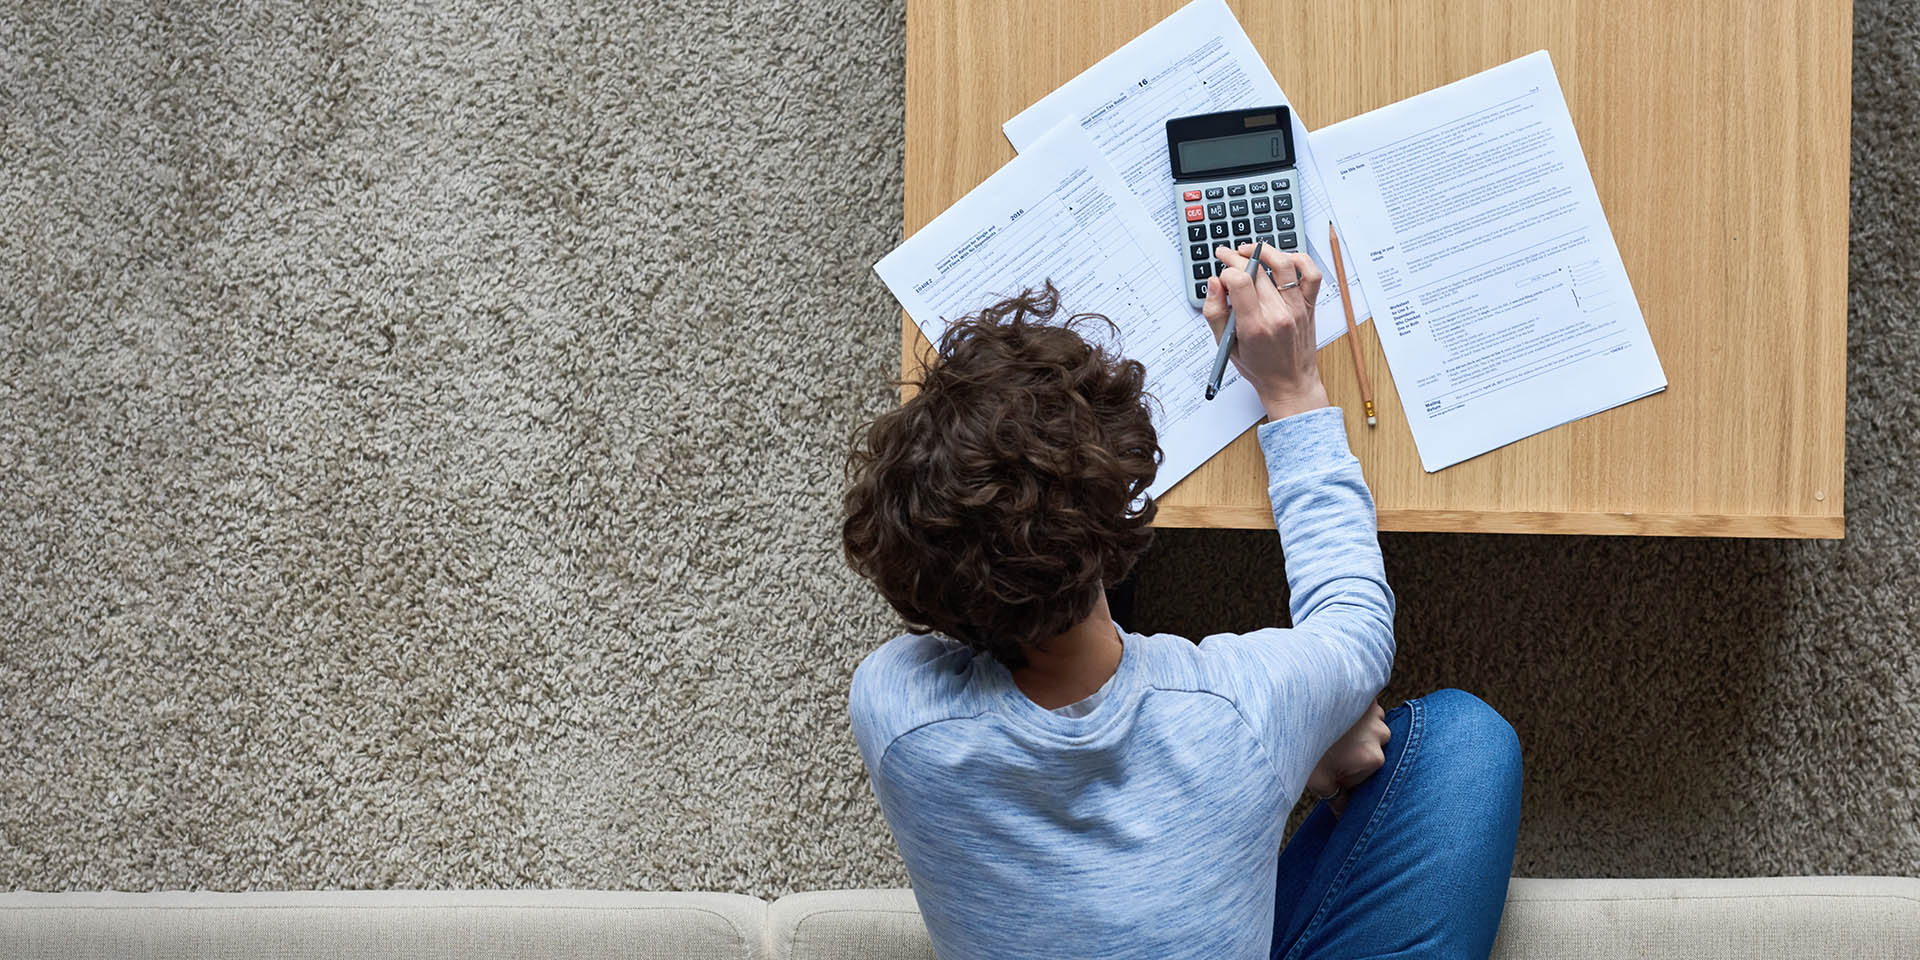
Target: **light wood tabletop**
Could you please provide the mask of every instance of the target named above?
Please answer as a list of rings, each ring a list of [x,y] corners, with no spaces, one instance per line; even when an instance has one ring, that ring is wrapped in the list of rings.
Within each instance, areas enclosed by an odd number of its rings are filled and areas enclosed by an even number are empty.
[[[1381,425],[1366,427],[1347,345],[1333,342],[1319,359],[1329,396],[1346,410],[1349,439],[1374,492],[1382,530],[1840,538],[1843,533],[1851,31],[1851,3],[1782,0],[1438,0],[1434,2],[1242,2],[1229,4],[1310,130],[1325,126],[1538,50],[1550,50],[1590,170],[1670,385],[1665,392],[1537,435],[1433,474],[1424,473],[1371,322],[1360,327],[1362,353],[1372,374]],[[909,0],[907,18],[905,231],[910,235],[1014,156],[1000,124],[1178,8],[1177,0]],[[1161,498],[1161,526],[1271,527],[1262,459],[1250,430]],[[930,351],[916,327],[902,316],[902,373],[911,379]]]

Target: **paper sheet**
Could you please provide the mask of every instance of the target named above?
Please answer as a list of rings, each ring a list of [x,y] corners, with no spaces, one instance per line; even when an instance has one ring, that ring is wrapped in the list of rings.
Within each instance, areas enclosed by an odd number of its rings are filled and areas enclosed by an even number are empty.
[[[1187,283],[1186,246],[1167,153],[1165,121],[1174,117],[1268,105],[1292,106],[1223,0],[1195,0],[1003,124],[1003,131],[1016,150],[1024,152],[1056,125],[1069,120],[1085,130],[1152,217],[1168,246],[1158,253],[1169,286],[1183,291]],[[1327,252],[1327,222],[1333,219],[1322,174],[1299,113],[1293,110],[1293,134],[1300,185],[1299,230],[1305,249],[1325,275],[1316,306],[1316,340],[1323,347],[1346,331],[1334,268]],[[1356,322],[1370,315],[1361,282],[1349,272]],[[1352,246],[1342,241],[1347,264],[1353,264]]]
[[[1540,52],[1316,132],[1314,145],[1328,165],[1344,235],[1363,256],[1347,262],[1365,278],[1377,310],[1376,326],[1425,469],[1435,471],[1536,433],[1665,389],[1665,378],[1595,190],[1548,53]]]
[[[1228,364],[1221,393],[1211,402],[1203,398],[1216,343],[1204,319],[1186,303],[1183,286],[1164,277],[1157,232],[1129,189],[1077,126],[1063,125],[1039,140],[880,261],[874,268],[928,339],[937,345],[948,324],[1027,288],[1040,288],[1049,277],[1061,295],[1057,323],[1076,313],[1101,313],[1118,325],[1120,353],[1143,364],[1164,460],[1148,493],[1158,497],[1264,416],[1252,387]],[[1083,324],[1078,329],[1091,336],[1102,328]]]

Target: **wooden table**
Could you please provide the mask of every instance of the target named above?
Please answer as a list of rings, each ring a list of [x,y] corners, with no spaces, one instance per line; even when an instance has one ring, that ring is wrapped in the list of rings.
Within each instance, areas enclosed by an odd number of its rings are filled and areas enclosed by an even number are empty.
[[[1424,473],[1371,323],[1360,331],[1376,390],[1381,426],[1366,428],[1347,346],[1336,341],[1322,354],[1320,367],[1334,403],[1347,407],[1348,434],[1376,498],[1383,530],[1801,537],[1842,537],[1850,109],[1851,8],[1845,0],[1454,0],[1414,3],[1237,0],[1232,9],[1311,130],[1544,48],[1551,52],[1598,191],[1670,384],[1666,392],[1532,437],[1434,474]],[[905,229],[910,235],[1013,156],[999,124],[1178,8],[1179,0],[910,0],[907,15]],[[1251,430],[1166,494],[1157,519],[1165,526],[1271,527],[1262,462]],[[928,344],[903,316],[902,373],[918,371]]]

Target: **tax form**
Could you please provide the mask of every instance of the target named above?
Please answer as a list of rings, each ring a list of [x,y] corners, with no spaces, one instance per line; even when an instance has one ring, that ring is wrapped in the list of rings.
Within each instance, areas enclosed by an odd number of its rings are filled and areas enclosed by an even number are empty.
[[[1169,286],[1183,291],[1187,282],[1186,249],[1167,151],[1165,123],[1169,118],[1261,106],[1286,105],[1291,112],[1300,191],[1299,233],[1305,250],[1327,278],[1316,301],[1316,341],[1323,347],[1345,332],[1339,289],[1326,247],[1326,223],[1335,219],[1305,126],[1223,0],[1195,0],[1003,124],[1003,131],[1016,150],[1023,153],[1057,124],[1070,121],[1084,130],[1149,212],[1167,244],[1158,254]],[[1355,317],[1365,319],[1369,314],[1361,284],[1349,277]],[[1353,262],[1351,248],[1342,240],[1346,262]]]
[[[1661,391],[1667,383],[1602,209],[1547,51],[1542,51],[1315,132],[1314,147],[1327,162],[1343,235],[1362,256],[1346,261],[1363,277],[1378,312],[1376,326],[1425,470],[1435,471],[1558,425]]]
[[[1203,398],[1216,343],[1204,319],[1186,302],[1184,286],[1165,278],[1158,233],[1130,190],[1077,126],[1061,125],[1025,150],[876,264],[874,268],[928,340],[937,345],[948,325],[999,300],[1052,281],[1061,297],[1055,324],[1077,313],[1102,313],[1118,327],[1117,343],[1098,322],[1075,326],[1094,343],[1113,348],[1144,365],[1153,421],[1165,459],[1147,493],[1158,497],[1260,419],[1265,413],[1252,387],[1230,365],[1220,393],[1212,402]]]

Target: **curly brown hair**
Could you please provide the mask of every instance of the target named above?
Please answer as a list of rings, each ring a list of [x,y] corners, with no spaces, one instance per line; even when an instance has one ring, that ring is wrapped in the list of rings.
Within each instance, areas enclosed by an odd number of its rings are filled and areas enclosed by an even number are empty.
[[[874,584],[913,631],[945,634],[1017,671],[1028,664],[1027,654],[1089,615],[1103,587],[1125,577],[1151,540],[1155,503],[1145,495],[1162,458],[1144,392],[1145,368],[1085,339],[1074,327],[1089,320],[1115,326],[1099,314],[1074,314],[1062,324],[1045,323],[1058,309],[1059,293],[1049,280],[1042,291],[1027,290],[948,326],[913,398],[858,430],[849,461],[841,540],[850,567]]]

